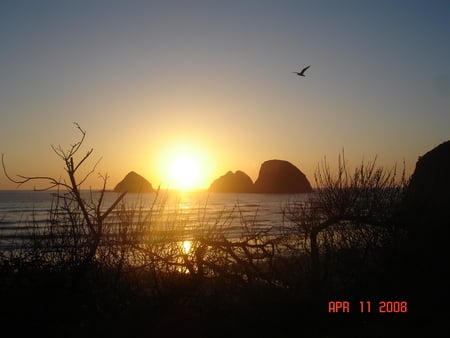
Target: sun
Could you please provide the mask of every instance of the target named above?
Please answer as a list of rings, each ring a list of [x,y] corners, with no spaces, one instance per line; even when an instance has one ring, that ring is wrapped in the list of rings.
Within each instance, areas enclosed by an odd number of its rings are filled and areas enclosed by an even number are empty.
[[[185,190],[195,189],[198,185],[201,174],[201,169],[198,162],[193,158],[186,155],[181,155],[178,157],[174,158],[172,163],[170,164],[169,173],[169,178],[175,188]]]
[[[162,164],[160,168],[160,174],[162,185],[175,190],[191,190],[202,189],[205,187],[207,178],[208,164],[207,156],[198,148],[184,144],[175,146],[173,145],[164,151],[162,157]]]

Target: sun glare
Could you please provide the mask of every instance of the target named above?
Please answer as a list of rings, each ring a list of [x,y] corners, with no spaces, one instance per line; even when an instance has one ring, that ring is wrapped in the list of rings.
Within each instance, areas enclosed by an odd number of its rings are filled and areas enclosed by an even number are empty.
[[[184,241],[183,240],[182,245],[183,253],[186,254],[188,254],[190,251],[192,246],[192,242],[188,240]]]
[[[198,163],[194,159],[183,155],[174,159],[171,165],[170,170],[170,181],[173,182],[175,188],[184,189],[192,189],[197,186],[200,175],[200,168]]]
[[[162,184],[170,189],[181,190],[191,190],[204,188],[206,171],[207,169],[207,162],[199,150],[185,146],[180,147],[174,147],[164,153],[164,163],[161,169]]]

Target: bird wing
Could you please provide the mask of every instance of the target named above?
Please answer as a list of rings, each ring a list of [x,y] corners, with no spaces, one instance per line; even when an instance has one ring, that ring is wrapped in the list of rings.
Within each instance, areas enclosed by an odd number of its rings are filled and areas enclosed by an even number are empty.
[[[302,69],[301,73],[303,74],[309,67],[310,69],[310,65],[308,66],[303,69]]]

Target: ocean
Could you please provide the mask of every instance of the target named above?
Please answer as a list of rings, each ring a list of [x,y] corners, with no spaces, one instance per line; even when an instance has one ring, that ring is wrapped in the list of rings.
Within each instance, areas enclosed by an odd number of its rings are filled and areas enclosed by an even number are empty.
[[[270,194],[212,193],[205,191],[188,192],[160,191],[159,193],[127,194],[124,199],[122,206],[129,210],[139,209],[148,212],[158,213],[158,217],[165,222],[168,228],[181,225],[184,227],[197,226],[209,227],[219,223],[225,224],[229,237],[239,237],[248,225],[254,231],[265,230],[277,233],[285,222],[283,210],[289,202],[307,199],[308,194]],[[56,191],[2,190],[0,194],[0,247],[8,244],[16,237],[21,236],[21,230],[25,231],[30,227],[44,227],[49,225],[52,206],[55,201]],[[101,209],[106,210],[120,194],[112,192],[106,192]],[[101,193],[97,192],[82,191],[83,198],[97,200]]]

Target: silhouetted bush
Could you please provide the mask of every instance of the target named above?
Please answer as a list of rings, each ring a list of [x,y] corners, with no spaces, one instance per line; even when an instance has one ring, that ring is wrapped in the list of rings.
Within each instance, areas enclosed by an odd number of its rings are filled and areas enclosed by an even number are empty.
[[[290,222],[287,226],[288,250],[294,250],[294,257],[305,256],[309,259],[303,259],[301,267],[303,274],[305,270],[311,281],[311,289],[317,294],[322,294],[327,291],[335,294],[339,291],[345,292],[358,290],[363,284],[375,286],[381,279],[376,273],[385,267],[387,262],[395,258],[398,243],[405,235],[399,227],[395,218],[396,213],[403,196],[406,184],[404,174],[398,180],[395,167],[389,170],[376,166],[376,158],[373,162],[363,163],[350,172],[343,153],[339,158],[336,177],[325,159],[319,166],[315,175],[317,190],[307,201],[291,201],[284,209],[285,216]],[[362,290],[366,293],[370,290]]]

